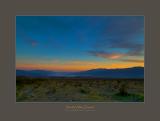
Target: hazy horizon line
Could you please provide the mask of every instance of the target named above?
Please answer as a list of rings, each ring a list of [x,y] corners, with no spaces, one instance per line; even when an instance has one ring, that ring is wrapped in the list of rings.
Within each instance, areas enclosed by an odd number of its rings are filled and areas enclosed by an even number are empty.
[[[109,70],[113,69],[117,70],[115,69],[123,69],[132,68],[139,67],[144,68],[144,66],[134,66],[132,67],[118,68],[95,68],[84,70],[74,70],[76,71],[72,70],[74,71],[66,70],[54,70],[40,69],[20,69],[16,68],[16,70],[20,70],[29,71],[33,71],[37,70],[42,71],[49,71],[62,72],[78,72],[91,70],[98,69],[111,69]]]

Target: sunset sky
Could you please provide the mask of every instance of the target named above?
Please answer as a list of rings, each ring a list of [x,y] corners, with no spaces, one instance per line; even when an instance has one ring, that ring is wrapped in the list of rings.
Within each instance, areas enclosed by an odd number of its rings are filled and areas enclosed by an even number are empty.
[[[100,68],[125,68],[137,66],[144,66],[144,16],[16,16],[16,69],[31,70],[42,70],[65,71],[79,71]]]

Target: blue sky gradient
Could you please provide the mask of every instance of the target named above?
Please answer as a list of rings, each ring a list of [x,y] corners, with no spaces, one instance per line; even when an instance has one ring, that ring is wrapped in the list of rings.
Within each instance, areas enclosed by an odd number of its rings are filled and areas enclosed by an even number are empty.
[[[41,64],[46,63],[50,64],[50,61],[57,62],[56,64],[60,66],[66,63],[67,64],[74,61],[83,62],[82,65],[83,66],[85,62],[94,62],[98,64],[102,64],[105,68],[112,66],[104,66],[104,63],[109,65],[111,62],[115,64],[117,63],[117,68],[119,67],[118,64],[123,62],[124,65],[133,66],[143,66],[144,62],[144,16],[16,16],[16,60],[17,68],[22,68],[24,64],[29,64],[36,65],[37,63]],[[52,66],[52,70],[56,70],[58,68],[54,69]],[[64,70],[62,68],[58,70]],[[123,68],[122,64],[120,67]],[[33,67],[36,69],[36,66]]]

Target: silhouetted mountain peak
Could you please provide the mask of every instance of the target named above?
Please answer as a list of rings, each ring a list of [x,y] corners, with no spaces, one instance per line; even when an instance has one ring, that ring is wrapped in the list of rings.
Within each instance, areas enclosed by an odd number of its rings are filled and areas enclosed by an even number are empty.
[[[43,70],[32,70],[28,71],[22,70],[16,70],[16,75],[19,76],[23,76],[40,77],[52,77],[56,76],[54,77],[60,76],[71,77],[75,76],[73,77],[95,77],[112,78],[144,78],[144,67],[130,67],[132,68],[115,69],[109,69],[101,68],[93,69],[85,71],[77,72],[58,72]]]

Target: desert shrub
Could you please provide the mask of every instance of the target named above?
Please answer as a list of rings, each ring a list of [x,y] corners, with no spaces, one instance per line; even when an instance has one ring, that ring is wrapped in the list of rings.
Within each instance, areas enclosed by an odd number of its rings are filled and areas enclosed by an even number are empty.
[[[92,87],[94,85],[91,83],[89,83],[89,87]]]
[[[45,93],[44,97],[46,97],[50,100],[52,100],[52,99],[54,96],[56,92],[56,89],[55,88],[52,88],[48,89]]]
[[[124,96],[128,95],[127,88],[127,84],[126,83],[122,83],[119,88],[119,93],[118,94],[122,96]]]
[[[53,87],[49,89],[46,93],[50,95],[51,94],[52,94],[56,93],[56,89],[57,88]]]
[[[80,88],[79,92],[80,90],[80,93],[87,94],[89,93],[89,90],[84,88]]]
[[[75,85],[73,86],[77,87],[81,87],[83,85],[79,82],[73,84]]]

